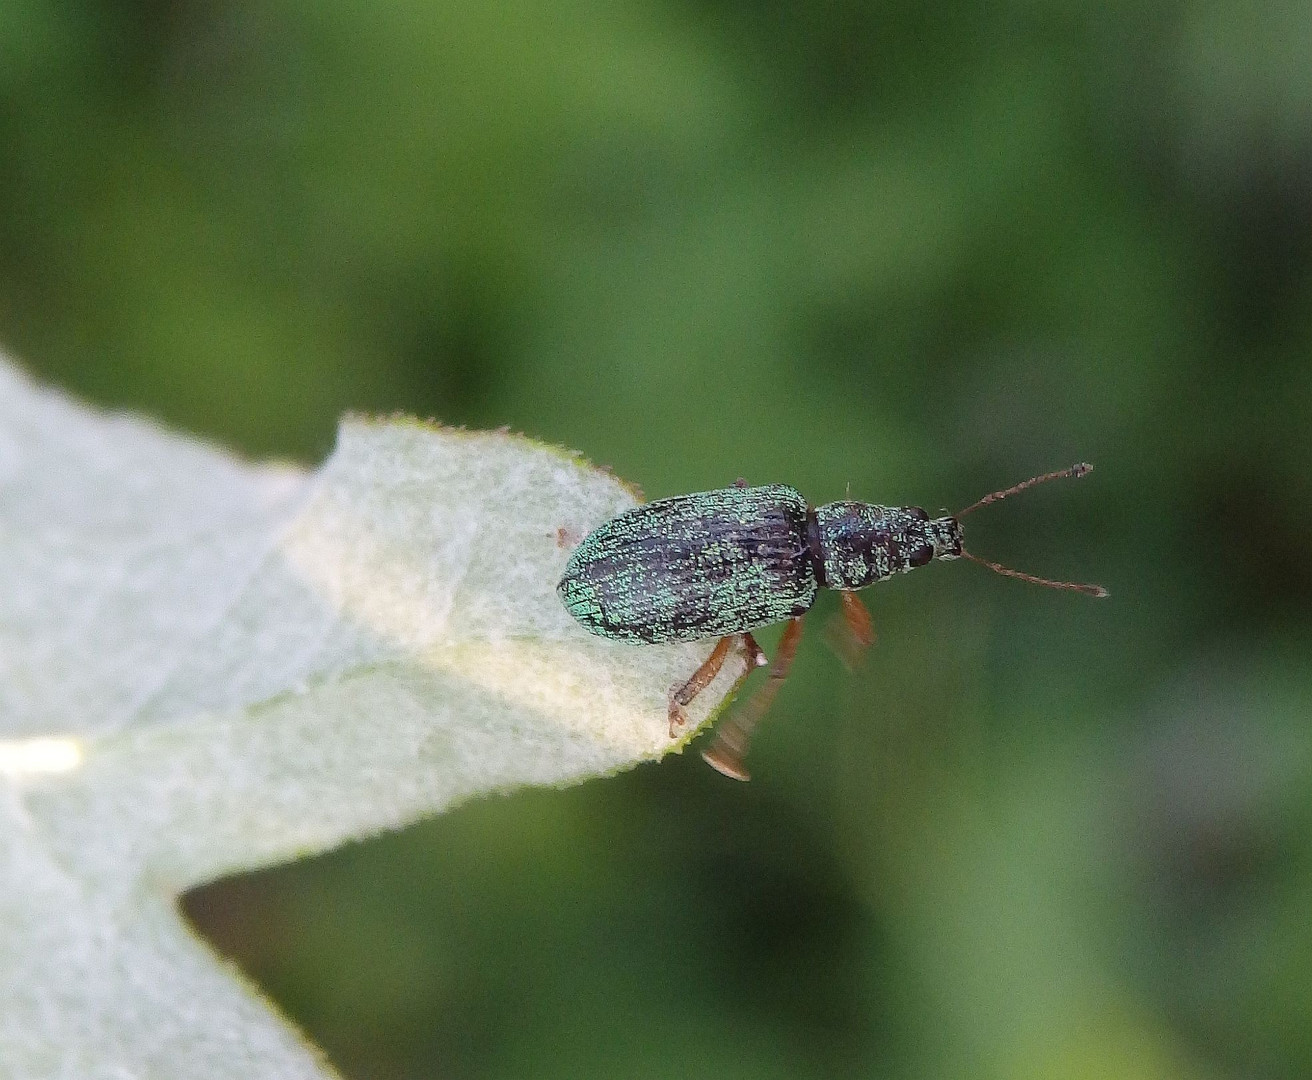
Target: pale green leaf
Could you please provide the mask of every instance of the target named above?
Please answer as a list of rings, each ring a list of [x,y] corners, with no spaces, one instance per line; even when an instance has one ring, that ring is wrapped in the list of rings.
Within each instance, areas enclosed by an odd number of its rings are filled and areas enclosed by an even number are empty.
[[[16,1077],[285,1078],[327,1075],[315,1052],[185,928],[174,903],[181,889],[231,871],[290,858],[405,823],[480,793],[596,777],[668,753],[667,694],[709,653],[709,644],[636,648],[588,636],[570,620],[553,591],[571,545],[592,527],[635,502],[626,486],[569,455],[509,434],[461,432],[407,420],[346,420],[334,453],[317,473],[251,464],[138,419],[103,414],[68,402],[0,362],[0,963],[0,1075]],[[738,653],[691,711],[695,729],[746,673]]]

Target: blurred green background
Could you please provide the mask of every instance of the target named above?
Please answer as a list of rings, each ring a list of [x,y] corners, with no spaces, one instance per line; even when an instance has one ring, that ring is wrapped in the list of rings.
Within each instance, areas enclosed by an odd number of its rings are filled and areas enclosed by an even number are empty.
[[[88,399],[144,411],[260,456],[320,460],[343,410],[403,410],[476,427],[508,425],[610,465],[656,497],[748,479],[796,484],[816,503],[844,496],[956,509],[990,489],[1085,458],[1099,470],[970,519],[976,550],[1038,573],[1106,583],[1108,602],[1028,588],[962,564],[935,567],[868,592],[880,640],[862,671],[849,676],[823,642],[826,596],[753,755],[751,785],[727,782],[689,754],[609,780],[482,801],[394,836],[194,892],[187,911],[352,1078],[1295,1078],[1312,1072],[1312,5],[1208,2],[738,3],[723,1],[4,0],[0,8],[0,339],[34,371]]]

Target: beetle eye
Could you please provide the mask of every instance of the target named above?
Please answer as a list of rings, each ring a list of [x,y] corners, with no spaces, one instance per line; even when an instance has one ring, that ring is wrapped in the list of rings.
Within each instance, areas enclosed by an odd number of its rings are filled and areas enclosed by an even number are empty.
[[[933,547],[925,544],[916,548],[912,553],[910,559],[910,567],[917,568],[927,565],[933,558]]]
[[[928,514],[924,509],[917,507],[910,507],[906,510],[912,518],[921,521],[925,521],[929,520]]]

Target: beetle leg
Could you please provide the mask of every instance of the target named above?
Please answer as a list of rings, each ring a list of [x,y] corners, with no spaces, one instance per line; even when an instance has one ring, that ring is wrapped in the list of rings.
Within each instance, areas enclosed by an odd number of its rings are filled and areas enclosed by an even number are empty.
[[[753,729],[765,714],[787,675],[797,650],[801,635],[802,619],[798,617],[790,620],[780,641],[775,660],[767,681],[745,707],[721,723],[717,729],[712,743],[703,753],[704,760],[719,772],[732,778],[745,781],[750,778],[743,762]]]
[[[848,669],[853,670],[859,666],[865,650],[873,644],[876,637],[868,609],[856,594],[850,591],[840,591],[841,605],[841,615],[835,614],[826,624],[826,639]]]
[[[871,616],[867,608],[854,591],[842,591],[840,595],[844,618],[856,644],[864,649],[872,645],[875,639]]]
[[[749,667],[760,667],[768,665],[769,661],[766,655],[750,632],[746,632],[741,635],[748,652]]]
[[[686,725],[687,719],[684,709],[694,698],[712,682],[722,667],[727,657],[734,635],[730,635],[720,639],[707,659],[688,680],[671,694],[668,709],[670,739],[676,738],[679,729]]]

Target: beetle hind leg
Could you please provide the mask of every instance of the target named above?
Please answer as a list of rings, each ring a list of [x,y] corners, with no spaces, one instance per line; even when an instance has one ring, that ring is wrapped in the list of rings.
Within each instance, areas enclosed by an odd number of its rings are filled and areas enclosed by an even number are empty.
[[[748,631],[741,635],[748,652],[748,658],[749,668],[767,666],[769,662],[768,658],[757,642],[753,635]]]
[[[679,730],[686,726],[688,719],[684,710],[714,679],[723,666],[735,635],[730,635],[720,639],[707,659],[682,686],[676,688],[671,694],[668,707],[669,735],[671,739],[677,738]]]

